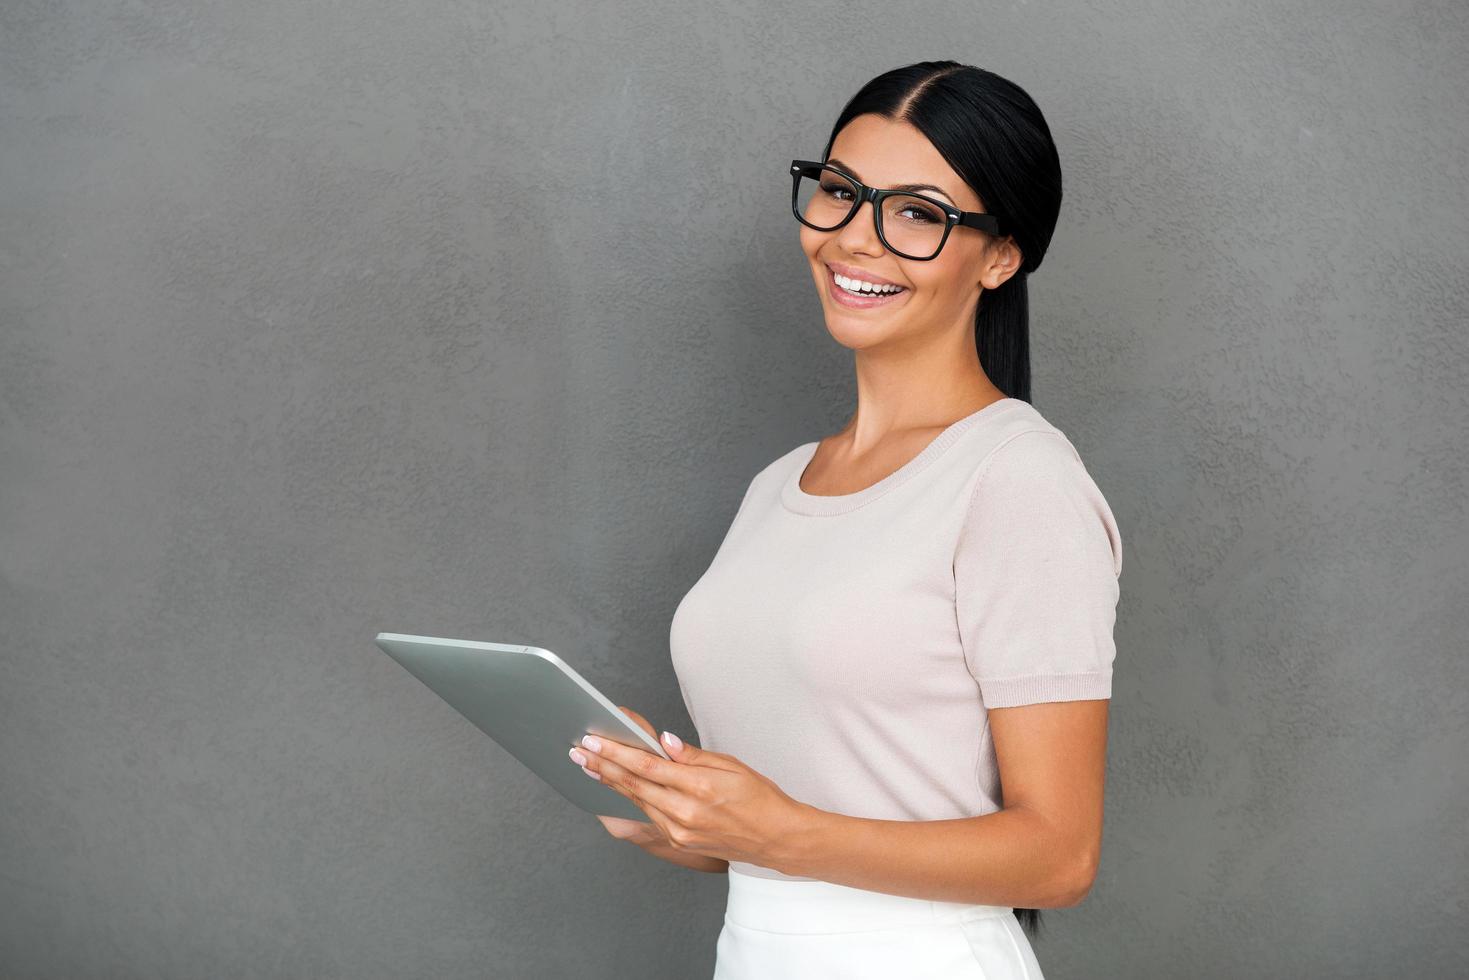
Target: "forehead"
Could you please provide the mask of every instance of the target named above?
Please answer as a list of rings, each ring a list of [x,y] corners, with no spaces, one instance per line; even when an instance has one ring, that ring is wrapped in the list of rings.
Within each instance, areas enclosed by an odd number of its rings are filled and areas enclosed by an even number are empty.
[[[870,113],[856,116],[844,126],[833,142],[829,158],[845,163],[859,180],[871,186],[890,187],[907,183],[931,184],[943,189],[947,197],[963,210],[982,210],[980,199],[953,169],[928,139],[909,122],[889,119]]]

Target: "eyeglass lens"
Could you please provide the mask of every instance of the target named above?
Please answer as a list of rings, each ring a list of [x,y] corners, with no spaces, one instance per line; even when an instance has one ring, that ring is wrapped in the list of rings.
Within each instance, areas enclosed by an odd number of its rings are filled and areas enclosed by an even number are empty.
[[[878,217],[882,234],[891,249],[910,258],[927,258],[936,254],[943,242],[947,218],[943,211],[922,198],[897,194],[883,199]],[[847,179],[830,168],[807,168],[798,177],[794,204],[798,214],[815,227],[828,231],[840,224],[853,209],[856,199],[856,187]]]

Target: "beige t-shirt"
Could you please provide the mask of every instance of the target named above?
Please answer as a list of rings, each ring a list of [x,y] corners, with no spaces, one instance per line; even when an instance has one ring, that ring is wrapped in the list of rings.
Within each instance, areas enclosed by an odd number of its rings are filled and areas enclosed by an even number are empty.
[[[678,604],[670,626],[671,660],[701,747],[735,756],[773,780],[794,799],[834,813],[891,820],[936,820],[981,815],[1003,807],[986,709],[1050,701],[1110,698],[1122,544],[1112,513],[1070,441],[1028,402],[1006,397],[950,425],[909,463],[856,494],[808,495],[798,482],[818,443],[803,443],[755,475],[710,566]],[[765,878],[793,877],[759,865],[731,861],[731,869]]]

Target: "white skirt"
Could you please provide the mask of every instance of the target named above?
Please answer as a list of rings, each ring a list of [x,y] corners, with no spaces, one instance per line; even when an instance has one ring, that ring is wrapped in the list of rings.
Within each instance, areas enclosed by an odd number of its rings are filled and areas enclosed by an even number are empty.
[[[718,938],[714,980],[877,980],[1044,980],[1040,966],[1012,908],[925,900],[874,892],[826,882],[764,878],[729,870],[726,915]]]

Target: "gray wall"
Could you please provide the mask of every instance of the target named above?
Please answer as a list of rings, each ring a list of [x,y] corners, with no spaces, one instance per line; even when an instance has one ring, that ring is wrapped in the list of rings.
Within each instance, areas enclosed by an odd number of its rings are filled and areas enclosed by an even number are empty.
[[[1074,439],[1117,514],[1126,545],[1100,882],[1082,907],[1052,912],[1036,950],[1051,977],[1464,976],[1466,888],[1466,421],[1466,7],[1461,3],[969,4],[809,6],[483,2],[10,3],[0,9],[0,974],[18,977],[701,977],[711,970],[725,881],[651,860],[557,797],[372,646],[379,629],[532,642],[563,652],[623,703],[690,735],[665,645],[672,609],[710,560],[750,474],[779,453],[838,428],[854,400],[850,357],[827,337],[788,209],[787,159],[819,151],[838,107],[866,78],[900,63],[947,56],[989,67],[1023,84],[1048,114],[1066,170],[1066,200],[1052,251],[1032,282],[1036,406]],[[899,27],[864,34],[869,17],[901,16]]]

